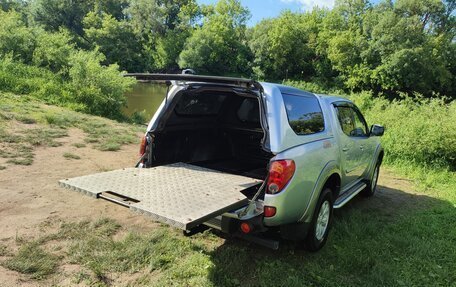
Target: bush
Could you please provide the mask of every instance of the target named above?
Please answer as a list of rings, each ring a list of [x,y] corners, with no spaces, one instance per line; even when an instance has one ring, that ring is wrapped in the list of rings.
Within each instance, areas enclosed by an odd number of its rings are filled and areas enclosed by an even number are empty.
[[[13,60],[10,55],[0,59],[0,90],[7,92],[12,92],[18,94],[32,94],[37,97],[48,100],[56,94],[54,93],[60,94],[62,88],[62,84],[59,78],[46,69],[39,68],[34,66],[30,66]]]
[[[34,97],[44,100],[46,103],[68,107],[74,110],[107,117],[114,119],[123,119],[122,109],[126,102],[125,93],[132,85],[136,80],[122,77],[117,65],[111,65],[107,67],[101,65],[102,55],[96,52],[76,51],[70,56],[69,69],[69,79],[53,73],[48,69],[27,65],[23,63],[15,61],[9,56],[0,59],[0,91],[10,92],[18,94],[29,94]]]
[[[309,81],[311,82],[303,81],[294,81],[290,80],[284,81],[284,84],[287,85],[301,89],[307,91],[319,94],[319,93],[324,94],[332,94],[343,95],[344,91],[334,88],[338,85],[335,83],[329,83],[318,81],[318,79],[314,80],[316,81]]]
[[[123,119],[122,109],[126,101],[124,94],[132,85],[135,81],[130,78],[123,78],[117,65],[102,66],[101,64],[105,59],[104,55],[96,51],[78,50],[72,40],[70,33],[63,30],[55,33],[51,33],[39,28],[27,27],[17,12],[0,12],[0,91],[12,92],[18,94],[29,94],[50,104],[66,106],[75,110],[116,119]]]
[[[89,52],[83,51],[78,51],[70,57],[70,69],[69,71],[70,83],[75,102],[82,104],[84,112],[116,119],[122,118],[122,113],[121,109],[126,103],[125,93],[136,81],[131,78],[122,78],[117,65],[102,66],[100,62],[104,60],[104,56],[96,51]]]
[[[452,170],[456,169],[456,104],[454,101],[447,103],[442,98],[426,99],[422,98],[418,95],[414,97],[404,96],[403,99],[390,101],[383,98],[375,98],[369,93],[351,95],[350,97],[364,113],[369,124],[379,123],[385,126],[386,130],[385,134],[382,138],[382,143],[385,149],[386,156],[386,160],[390,162],[396,162],[413,163],[428,167],[448,168]]]
[[[71,41],[71,36],[67,31],[63,30],[56,33],[48,33],[43,31],[37,35],[37,42],[36,47],[33,53],[33,64],[37,66],[46,68],[53,72],[61,74],[63,76],[67,75],[68,71],[68,64],[70,55],[75,52],[75,48]]]

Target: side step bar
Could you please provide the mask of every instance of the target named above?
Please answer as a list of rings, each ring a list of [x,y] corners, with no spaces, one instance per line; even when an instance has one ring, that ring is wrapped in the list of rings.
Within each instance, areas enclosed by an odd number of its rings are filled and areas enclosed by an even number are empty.
[[[337,209],[340,208],[350,201],[350,200],[358,194],[367,186],[366,183],[360,183],[354,187],[349,191],[346,192],[335,201],[333,208]]]

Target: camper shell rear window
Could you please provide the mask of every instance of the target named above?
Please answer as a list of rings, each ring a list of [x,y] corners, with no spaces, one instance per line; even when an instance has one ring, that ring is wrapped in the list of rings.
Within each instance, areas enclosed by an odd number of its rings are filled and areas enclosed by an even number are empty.
[[[175,110],[178,115],[189,116],[213,116],[218,114],[223,103],[227,95],[222,94],[202,93],[184,93],[179,100],[175,108]]]

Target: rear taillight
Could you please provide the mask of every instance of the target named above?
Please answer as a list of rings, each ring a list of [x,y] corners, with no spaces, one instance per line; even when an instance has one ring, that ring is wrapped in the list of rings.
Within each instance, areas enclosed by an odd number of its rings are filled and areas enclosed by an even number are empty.
[[[264,206],[264,217],[271,217],[275,216],[276,212],[276,208],[274,207],[268,206]]]
[[[243,222],[242,224],[241,222],[240,228],[243,233],[247,234],[251,232],[252,228],[250,224],[245,222]]]
[[[296,168],[294,160],[278,160],[274,161],[270,164],[266,193],[269,194],[275,194],[281,191],[288,183],[294,174]]]
[[[141,157],[145,154],[146,150],[147,141],[146,136],[143,136],[141,140],[139,154],[140,158]]]

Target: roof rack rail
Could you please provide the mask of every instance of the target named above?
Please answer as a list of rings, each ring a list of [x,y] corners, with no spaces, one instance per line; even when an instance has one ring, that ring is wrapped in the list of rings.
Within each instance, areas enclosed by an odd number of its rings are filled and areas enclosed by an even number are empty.
[[[213,83],[226,84],[233,85],[250,89],[255,89],[262,90],[261,84],[256,81],[250,79],[229,77],[209,76],[203,75],[181,74],[164,74],[142,73],[127,73],[122,76],[129,77],[134,77],[138,80],[145,81],[175,81],[190,82]]]

